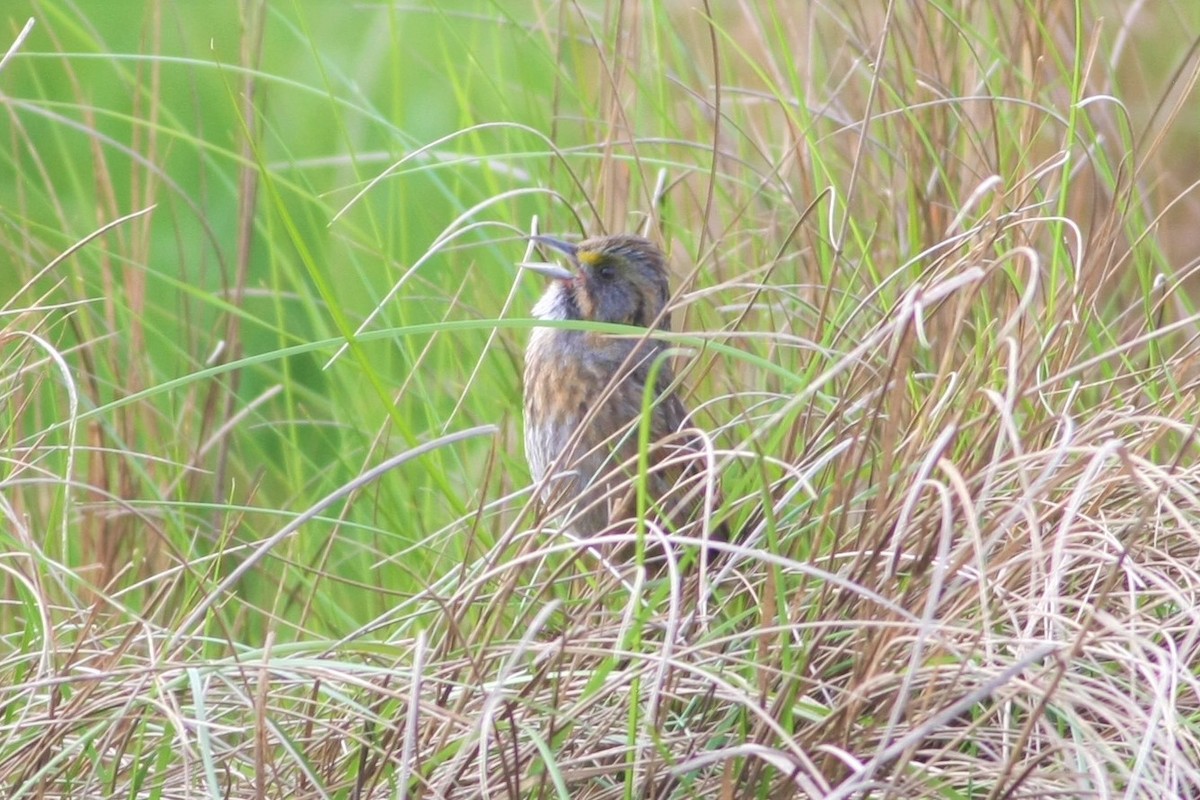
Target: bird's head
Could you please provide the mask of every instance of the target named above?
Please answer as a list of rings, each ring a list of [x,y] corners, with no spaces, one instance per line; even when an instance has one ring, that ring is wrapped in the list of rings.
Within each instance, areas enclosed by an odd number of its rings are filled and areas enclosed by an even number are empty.
[[[534,311],[534,315],[649,327],[657,321],[660,328],[670,328],[667,314],[661,314],[669,298],[669,287],[664,254],[654,243],[642,237],[628,234],[595,237],[573,244],[548,236],[534,236],[534,241],[566,254],[569,266],[543,263],[521,263],[522,267],[551,278],[553,282],[542,301]]]

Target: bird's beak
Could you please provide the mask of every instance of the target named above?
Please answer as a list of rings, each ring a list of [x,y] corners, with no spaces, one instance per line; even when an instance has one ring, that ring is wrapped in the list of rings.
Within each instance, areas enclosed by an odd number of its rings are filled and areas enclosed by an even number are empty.
[[[565,254],[573,260],[575,260],[577,252],[577,246],[555,237],[544,235],[536,235],[529,238],[537,243],[545,245],[557,250]]]
[[[518,266],[522,268],[542,275],[548,278],[559,280],[571,280],[575,278],[575,274],[561,265],[551,263],[537,262],[519,262]]]
[[[559,280],[571,280],[576,277],[574,272],[558,264],[539,262],[520,262],[517,266],[537,273],[549,278]],[[554,248],[567,255],[574,264],[576,260],[577,249],[575,245],[554,237],[542,235],[530,237],[535,242]]]

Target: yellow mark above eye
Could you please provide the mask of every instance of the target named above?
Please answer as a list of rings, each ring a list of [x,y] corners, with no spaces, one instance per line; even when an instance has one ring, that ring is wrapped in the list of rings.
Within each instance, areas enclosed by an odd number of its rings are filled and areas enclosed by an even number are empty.
[[[588,266],[595,266],[602,260],[602,256],[599,252],[593,251],[579,251],[576,255],[577,260],[582,264]]]

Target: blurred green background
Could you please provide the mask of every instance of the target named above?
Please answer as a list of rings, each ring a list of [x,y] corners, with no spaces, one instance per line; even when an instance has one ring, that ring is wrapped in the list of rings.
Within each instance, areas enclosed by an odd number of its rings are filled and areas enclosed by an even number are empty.
[[[76,370],[83,410],[92,412],[76,440],[89,444],[76,467],[112,493],[84,503],[84,523],[59,556],[76,565],[130,562],[152,575],[153,550],[185,546],[200,558],[226,536],[252,543],[372,463],[450,431],[484,423],[501,424],[504,433],[427,454],[379,482],[345,519],[307,526],[285,556],[300,575],[331,575],[390,588],[414,588],[456,556],[457,537],[444,538],[449,554],[420,549],[400,567],[375,564],[444,526],[478,501],[493,452],[517,482],[524,467],[515,438],[522,331],[501,330],[499,346],[488,347],[489,325],[449,333],[405,335],[411,327],[444,321],[496,318],[514,280],[523,245],[513,237],[536,213],[568,228],[570,216],[530,173],[545,174],[549,157],[546,141],[510,126],[466,133],[429,155],[416,155],[333,222],[334,215],[386,167],[442,136],[498,119],[549,129],[555,57],[548,34],[533,29],[529,8],[442,4],[413,7],[304,2],[256,6],[227,3],[113,3],[44,3],[4,11],[4,31],[11,42],[31,15],[37,24],[0,76],[7,112],[0,176],[3,260],[0,294],[39,317],[38,325]],[[334,348],[280,357],[282,349],[350,334],[377,312],[370,329],[397,332],[359,345],[325,370]],[[391,300],[388,294],[458,216],[488,198],[496,204],[469,221],[486,223],[419,265]],[[153,212],[95,238],[48,272],[41,267],[107,223],[153,205]],[[64,394],[39,384],[39,424],[67,417]],[[261,358],[247,369],[207,376],[202,372],[241,357]],[[383,606],[364,607],[358,586],[345,612],[363,620]],[[521,284],[515,316],[522,316],[539,287]],[[279,587],[261,586],[264,604]]]

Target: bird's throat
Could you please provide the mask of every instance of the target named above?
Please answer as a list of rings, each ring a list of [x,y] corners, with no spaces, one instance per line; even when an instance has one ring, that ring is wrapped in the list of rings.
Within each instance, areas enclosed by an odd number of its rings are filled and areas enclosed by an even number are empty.
[[[532,309],[532,314],[536,319],[551,320],[584,319],[571,287],[562,281],[555,281],[547,290]]]

